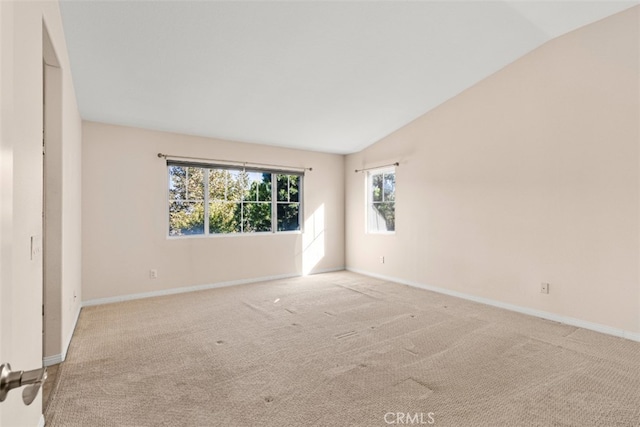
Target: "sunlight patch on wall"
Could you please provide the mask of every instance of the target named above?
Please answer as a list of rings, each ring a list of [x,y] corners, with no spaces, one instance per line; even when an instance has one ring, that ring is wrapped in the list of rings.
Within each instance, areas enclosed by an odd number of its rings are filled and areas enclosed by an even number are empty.
[[[305,231],[303,237],[303,255],[302,259],[303,275],[307,275],[311,273],[314,267],[324,258],[325,252],[325,208],[323,203],[313,214],[306,219],[305,224]]]

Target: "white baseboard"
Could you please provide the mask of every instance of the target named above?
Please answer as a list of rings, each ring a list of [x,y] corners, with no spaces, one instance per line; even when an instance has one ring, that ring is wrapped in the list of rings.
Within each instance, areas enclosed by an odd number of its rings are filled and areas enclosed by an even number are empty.
[[[284,275],[270,276],[258,278],[237,280],[200,285],[176,288],[162,290],[111,297],[94,299],[83,301],[82,306],[86,307],[113,303],[140,299],[184,293],[240,285],[272,280],[277,280],[299,276],[296,274],[286,274]]]
[[[307,274],[307,275],[311,275],[322,274],[340,271],[345,271],[345,267],[343,266],[339,267],[333,268],[319,270],[313,271]]]
[[[45,419],[43,414],[42,413],[38,423],[37,427],[45,427]]]
[[[64,362],[69,347],[77,324],[82,307],[80,306],[77,311],[75,317],[71,330],[68,332],[67,337],[62,349],[62,353],[50,356],[43,358],[43,366],[50,366]]]
[[[247,284],[302,276],[296,272],[292,274],[287,274],[229,281],[187,287],[173,288],[162,290],[111,297],[94,299],[83,301],[82,307],[86,307],[146,298],[184,293]],[[344,270],[344,267],[338,267],[316,271],[310,274],[318,274]]]
[[[383,275],[347,266],[346,270],[356,273],[372,277],[407,285],[413,287],[427,290],[471,301],[512,311],[570,325],[602,333],[635,341],[640,342],[640,333],[636,333],[596,323],[543,311],[515,305],[452,290],[428,285],[420,283]]]
[[[62,354],[55,354],[57,355],[48,356],[43,358],[43,366],[47,367],[61,363],[64,361]]]
[[[283,275],[271,276],[223,282],[180,288],[173,288],[165,290],[142,293],[84,301],[79,308],[76,314],[73,326],[69,332],[62,353],[43,358],[43,366],[52,366],[64,362],[69,347],[79,318],[82,307],[92,306],[145,298],[183,293],[246,284],[296,277],[300,277],[300,274],[285,274]],[[339,267],[320,270],[309,273],[312,275],[346,270],[343,266]]]

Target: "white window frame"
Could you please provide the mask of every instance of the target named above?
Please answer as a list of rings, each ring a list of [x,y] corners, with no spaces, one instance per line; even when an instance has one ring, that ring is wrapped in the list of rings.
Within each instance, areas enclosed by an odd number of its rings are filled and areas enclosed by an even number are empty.
[[[256,169],[252,168],[246,170],[246,172],[271,173],[271,201],[267,202],[271,204],[271,231],[249,232],[217,233],[211,233],[209,225],[210,196],[209,193],[209,173],[211,169],[218,169],[239,170],[238,168],[230,167],[226,165],[192,164],[181,164],[181,162],[167,162],[166,167],[166,180],[167,184],[165,201],[166,225],[167,238],[173,239],[205,238],[209,237],[250,236],[270,235],[279,234],[302,234],[304,225],[304,174],[296,171],[276,170],[278,171]],[[170,197],[171,175],[170,170],[170,166],[191,167],[204,169],[203,177],[204,181],[204,196],[203,200],[204,206],[204,233],[200,234],[176,235],[170,235],[170,211],[169,207],[171,202]],[[298,176],[300,181],[298,185],[298,202],[290,202],[292,201],[280,202],[277,199],[277,175],[293,175]],[[278,225],[277,210],[278,204],[288,204],[291,203],[298,203],[299,207],[298,212],[299,230],[286,230],[278,231]]]
[[[370,216],[372,212],[372,207],[373,203],[381,203],[372,201],[372,181],[374,176],[382,174],[393,174],[397,180],[396,167],[383,167],[385,168],[373,169],[366,171],[365,186],[365,233],[370,234],[384,234],[391,235],[396,233],[395,221],[394,224],[394,230],[375,230],[370,227],[371,223]],[[394,188],[394,217],[396,212],[396,203],[397,199],[395,186]],[[383,193],[383,198],[382,202],[384,202],[384,190]],[[384,181],[384,175],[383,177],[383,183]]]

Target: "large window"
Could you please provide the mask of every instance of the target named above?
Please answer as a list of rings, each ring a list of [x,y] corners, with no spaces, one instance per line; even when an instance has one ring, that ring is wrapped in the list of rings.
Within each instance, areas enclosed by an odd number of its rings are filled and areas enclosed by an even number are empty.
[[[368,172],[367,181],[367,232],[376,233],[395,232],[395,169],[380,169]]]
[[[299,174],[254,170],[244,170],[215,167],[203,167],[168,163],[169,183],[169,236],[202,235],[213,235],[237,233],[260,233],[294,231],[300,231],[302,210],[301,190],[303,177]]]

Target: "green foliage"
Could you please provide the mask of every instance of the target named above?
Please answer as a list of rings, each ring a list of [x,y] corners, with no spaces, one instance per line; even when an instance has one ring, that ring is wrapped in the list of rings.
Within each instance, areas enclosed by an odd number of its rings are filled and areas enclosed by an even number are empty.
[[[277,207],[277,227],[278,231],[291,231],[299,229],[299,204],[285,204],[279,203]]]
[[[373,206],[377,213],[384,219],[386,227],[386,231],[395,231],[395,202],[382,202],[380,203],[374,203]]]
[[[210,203],[209,210],[209,232],[214,234],[225,233],[236,233],[241,232],[239,211],[240,213],[239,203],[220,201]]]
[[[277,227],[278,231],[290,231],[300,229],[299,218],[299,187],[300,177],[295,175],[289,175],[277,174]]]
[[[272,227],[272,174],[234,170],[210,169],[208,173],[209,233],[234,233],[269,232]],[[204,234],[204,184],[205,168],[170,166],[169,209],[170,235]],[[300,176],[277,174],[278,222],[278,230],[299,230],[299,188]]]
[[[172,166],[169,168],[171,178],[169,191],[170,203],[169,211],[170,217],[170,235],[179,235],[202,234],[204,231],[204,205],[203,201],[204,189],[204,170],[201,168]]]
[[[271,219],[272,215],[270,202],[248,202],[242,204],[243,224],[243,232],[266,232],[271,231],[272,224]]]
[[[371,176],[371,200],[374,210],[385,220],[386,231],[395,231],[395,173],[380,173]]]

